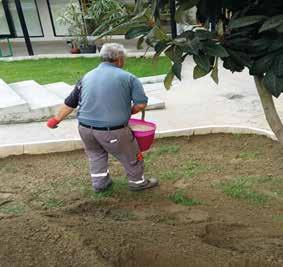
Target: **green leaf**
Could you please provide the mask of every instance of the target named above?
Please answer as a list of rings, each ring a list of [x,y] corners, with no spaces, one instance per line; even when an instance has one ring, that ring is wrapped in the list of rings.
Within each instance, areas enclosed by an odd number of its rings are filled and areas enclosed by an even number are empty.
[[[243,65],[241,66],[246,67],[250,68],[251,67],[252,61],[249,55],[247,54],[242,52],[229,49],[227,49],[227,51],[232,59],[239,65]]]
[[[181,63],[174,63],[173,68],[172,66],[172,70],[175,76],[181,81],[181,77],[182,65]]]
[[[158,41],[169,41],[170,39],[165,32],[162,31],[158,26],[154,26],[148,34],[148,37],[151,38],[152,38]]]
[[[269,71],[265,76],[263,80],[263,83],[267,90],[274,96],[278,98],[283,90],[283,79],[278,77],[271,71]]]
[[[165,54],[168,58],[169,56],[169,58],[172,62],[174,58],[174,46],[169,47],[165,52]]]
[[[155,47],[154,48],[156,52],[153,57],[153,63],[154,67],[158,67],[157,66],[158,59],[160,55],[167,47],[168,46],[167,43],[159,42],[155,45]]]
[[[268,53],[272,52],[276,52],[275,51],[283,48],[283,39],[282,37],[274,40],[273,40],[268,48]]]
[[[279,33],[283,33],[283,24],[281,24],[281,25],[276,28],[276,29]]]
[[[223,67],[231,71],[232,72],[241,72],[244,68],[242,64],[240,64],[240,65],[235,62],[231,57],[227,57],[229,58],[224,58],[223,61]]]
[[[203,48],[203,44],[198,37],[196,37],[191,41],[188,40],[188,44],[191,48],[194,54],[199,54],[199,51]]]
[[[138,39],[137,44],[137,49],[139,50],[143,48],[142,45],[144,41],[144,36],[142,36]]]
[[[134,13],[137,14],[141,13],[143,8],[143,1],[141,0],[137,0],[135,6]]]
[[[213,69],[211,73],[211,77],[217,85],[219,83],[218,70],[218,65],[216,64]]]
[[[282,24],[283,24],[283,15],[276,15],[278,16],[271,17],[271,18],[266,20],[263,24],[259,31],[259,33],[269,30],[270,30],[274,29]]]
[[[203,77],[209,73],[209,72],[204,71],[204,70],[197,65],[196,65],[193,72],[193,77],[194,79],[198,79],[202,77]]]
[[[201,29],[197,30],[199,29],[196,29],[195,34],[195,36],[199,38],[199,40],[208,40],[212,39],[216,37],[216,34],[212,32],[205,30]]]
[[[175,63],[182,63],[183,59],[182,58],[183,50],[180,48],[174,45],[170,47],[165,51],[165,55],[170,58],[170,60],[174,62]]]
[[[169,90],[172,84],[174,78],[174,74],[172,70],[171,68],[171,70],[166,76],[164,81],[164,85],[167,90]]]
[[[274,63],[272,65],[272,69],[275,75],[279,77],[283,77],[283,55],[279,55],[281,56],[276,57]]]
[[[127,31],[125,35],[125,39],[132,39],[137,37],[141,35],[147,34],[151,29],[151,27],[145,26],[139,26],[141,27],[132,28]]]
[[[196,64],[205,71],[208,72],[211,70],[210,61],[210,60],[209,56],[205,55],[199,55],[201,56],[194,55],[193,58]]]
[[[255,24],[264,20],[268,17],[265,16],[247,16],[236,19],[232,19],[229,24],[228,27],[231,29],[235,29],[239,28],[244,27]]]
[[[206,44],[205,43],[204,47],[208,55],[212,56],[223,57],[228,57],[229,55],[224,47],[218,44],[212,43],[214,42],[210,42]]]
[[[265,56],[261,58],[260,58],[254,62],[250,69],[250,75],[262,75],[267,72],[270,68],[272,64],[274,58],[274,54],[269,54]]]

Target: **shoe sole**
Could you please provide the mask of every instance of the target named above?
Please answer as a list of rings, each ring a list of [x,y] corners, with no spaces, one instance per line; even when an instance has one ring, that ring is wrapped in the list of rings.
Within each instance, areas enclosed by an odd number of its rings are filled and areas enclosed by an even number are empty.
[[[112,180],[105,188],[101,189],[94,189],[95,193],[99,193],[107,191],[113,184]]]
[[[132,191],[142,191],[148,189],[154,188],[154,187],[158,186],[158,183],[154,184],[148,185],[144,187],[135,187],[137,188],[132,187],[128,187],[129,190]]]

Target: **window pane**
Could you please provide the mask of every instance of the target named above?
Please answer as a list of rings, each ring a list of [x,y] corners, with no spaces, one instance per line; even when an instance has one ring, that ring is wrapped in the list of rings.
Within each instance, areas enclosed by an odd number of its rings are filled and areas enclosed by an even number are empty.
[[[6,17],[3,6],[0,0],[0,35],[9,35],[10,33],[8,25],[6,18]]]
[[[21,3],[26,23],[28,30],[30,36],[43,36],[43,35],[37,10],[34,0],[22,0]],[[20,23],[16,8],[15,2],[14,0],[9,2],[9,6],[13,19],[16,31],[16,33],[18,37],[22,37],[23,35],[22,29]]]
[[[57,21],[59,17],[63,15],[68,4],[70,4],[70,0],[49,0],[49,2],[51,13],[52,18],[55,30],[55,36],[65,36],[69,35],[68,30],[68,25],[63,25],[61,24]],[[75,1],[73,1],[71,2],[77,2]],[[79,5],[79,1],[77,1],[78,2]]]

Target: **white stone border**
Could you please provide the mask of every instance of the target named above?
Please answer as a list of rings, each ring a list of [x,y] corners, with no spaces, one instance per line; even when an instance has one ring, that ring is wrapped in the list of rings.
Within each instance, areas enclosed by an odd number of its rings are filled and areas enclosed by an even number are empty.
[[[44,154],[58,152],[63,152],[76,150],[84,148],[80,139],[65,139],[63,140],[50,141],[38,142],[33,142],[20,144],[16,144],[0,145],[0,158],[4,158],[12,155],[35,154]],[[211,134],[220,133],[248,134],[252,134],[261,135],[265,136],[273,140],[277,140],[274,134],[270,131],[251,127],[239,126],[224,125],[220,126],[214,125],[209,125],[207,126],[197,127],[180,129],[164,131],[157,132],[156,138],[177,137],[186,136]]]
[[[24,56],[14,57],[0,58],[0,63],[1,61],[6,62],[10,62],[28,60],[32,60],[47,59],[66,58],[96,58],[100,57],[99,53],[95,53],[97,54],[42,54],[31,56]],[[155,53],[156,52],[147,52],[145,55],[145,52],[127,52],[127,57],[134,57],[138,58],[139,57],[144,56],[147,58],[153,57]]]

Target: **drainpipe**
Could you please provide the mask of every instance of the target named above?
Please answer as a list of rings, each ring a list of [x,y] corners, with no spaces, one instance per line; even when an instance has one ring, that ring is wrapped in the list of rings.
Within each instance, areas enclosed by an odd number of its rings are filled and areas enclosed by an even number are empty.
[[[16,7],[19,18],[23,33],[27,49],[30,56],[33,56],[34,54],[32,46],[30,39],[30,38],[26,24],[20,0],[15,0]]]

